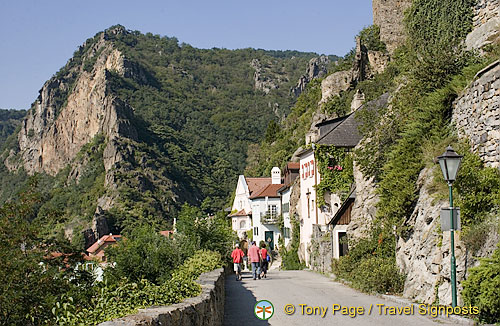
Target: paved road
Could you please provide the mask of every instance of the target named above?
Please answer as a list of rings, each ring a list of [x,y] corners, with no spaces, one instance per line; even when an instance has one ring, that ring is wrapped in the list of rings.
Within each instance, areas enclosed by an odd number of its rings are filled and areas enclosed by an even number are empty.
[[[402,305],[374,296],[363,294],[319,274],[307,271],[288,271],[270,270],[267,279],[253,280],[249,272],[244,272],[242,281],[236,281],[234,275],[227,276],[226,285],[226,296],[224,322],[225,326],[248,325],[305,325],[309,326],[320,325],[401,325],[410,326],[447,324],[441,320],[437,321],[425,316],[419,315],[416,309],[412,315],[380,315],[378,304],[383,304],[387,307],[405,307]],[[268,300],[273,303],[275,311],[273,316],[267,321],[261,321],[255,317],[253,311],[255,305],[258,300]],[[349,307],[361,307],[365,309],[363,315],[359,314],[354,318],[337,311],[333,316],[332,309],[333,303]],[[304,315],[299,304],[327,308],[325,315],[321,318],[321,313],[306,315],[312,310],[304,307]],[[286,315],[283,308],[288,304],[293,304],[296,309],[293,315]],[[369,306],[372,305],[372,312],[368,314]]]

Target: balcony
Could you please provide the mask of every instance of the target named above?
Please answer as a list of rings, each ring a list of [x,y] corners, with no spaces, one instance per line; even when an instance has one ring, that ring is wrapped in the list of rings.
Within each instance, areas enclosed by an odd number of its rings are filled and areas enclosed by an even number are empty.
[[[278,224],[279,217],[275,212],[271,212],[267,211],[268,212],[263,212],[259,215],[261,215],[261,224]]]

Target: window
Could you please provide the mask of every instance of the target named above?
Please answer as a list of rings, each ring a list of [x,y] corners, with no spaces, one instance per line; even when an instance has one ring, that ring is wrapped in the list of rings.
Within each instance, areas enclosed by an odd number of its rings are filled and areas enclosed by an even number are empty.
[[[276,218],[277,216],[277,205],[268,205],[268,213],[271,218]]]
[[[246,221],[241,221],[240,224],[240,229],[245,229],[246,227]]]
[[[257,236],[258,236],[258,227],[254,227],[254,235]]]
[[[348,249],[348,243],[347,236],[346,232],[338,232],[339,257],[347,255],[349,250]]]
[[[282,212],[284,213],[289,212],[289,203],[284,203],[282,206]]]
[[[283,230],[283,234],[284,238],[290,238],[290,228],[286,227]]]

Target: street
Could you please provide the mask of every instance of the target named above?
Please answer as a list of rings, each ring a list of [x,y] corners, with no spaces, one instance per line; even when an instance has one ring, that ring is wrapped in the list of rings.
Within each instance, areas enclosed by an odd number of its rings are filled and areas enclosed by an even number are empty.
[[[402,311],[403,305],[374,296],[369,295],[359,292],[319,274],[308,271],[282,271],[276,269],[270,270],[267,279],[253,280],[249,271],[243,272],[243,281],[236,281],[234,275],[229,275],[226,280],[226,291],[224,325],[230,326],[239,325],[330,325],[334,324],[351,325],[402,325],[406,326],[448,324],[442,320],[436,321],[429,317],[420,315],[417,309],[410,310],[411,305]],[[255,304],[261,300],[269,300],[274,306],[274,315],[266,321],[260,320],[254,315]],[[294,305],[295,311],[291,316],[284,313],[285,305]],[[335,307],[335,316],[332,312]],[[289,311],[294,309],[287,307]]]

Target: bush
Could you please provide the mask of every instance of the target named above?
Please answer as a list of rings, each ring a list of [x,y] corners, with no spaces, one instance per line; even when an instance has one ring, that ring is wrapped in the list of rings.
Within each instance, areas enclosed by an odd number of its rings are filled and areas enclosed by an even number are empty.
[[[478,306],[479,310],[479,319],[484,322],[489,323],[500,322],[500,243],[497,247],[491,258],[486,258],[480,259],[480,265],[471,269],[469,276],[462,284],[463,287],[462,296],[466,305]]]
[[[300,243],[300,224],[299,220],[295,217],[291,217],[292,231],[292,237],[290,247],[287,251],[284,245],[284,240],[282,245],[280,245],[280,253],[282,260],[281,268],[285,270],[300,270],[306,267],[304,263],[300,262],[298,255],[298,251]]]
[[[232,242],[238,240],[231,227],[223,212],[218,212],[215,216],[207,217],[199,208],[184,204],[178,217],[177,232],[188,238],[196,249],[204,249],[216,251],[228,259],[232,249]]]
[[[353,287],[365,292],[390,293],[401,293],[404,286],[405,277],[398,269],[393,255],[394,249],[394,240],[392,236],[385,234],[379,230],[375,229],[372,232],[370,237],[361,240],[352,246],[348,255],[342,257],[338,260],[334,260],[332,264],[332,269],[335,275],[339,278],[351,282]]]
[[[167,277],[191,252],[184,252],[178,248],[177,241],[168,238],[162,235],[152,226],[143,225],[124,235],[124,239],[119,242],[117,246],[111,246],[106,249],[106,254],[109,259],[117,264],[114,268],[109,268],[105,271],[114,279],[127,278],[129,281],[134,282],[144,279],[157,284],[163,279]]]
[[[139,309],[152,306],[170,305],[181,301],[186,298],[201,294],[201,286],[194,281],[203,273],[210,271],[222,266],[221,255],[216,252],[205,250],[196,251],[194,256],[186,260],[184,264],[171,274],[171,278],[159,286],[147,280],[143,279],[137,282],[128,282],[124,279],[119,282],[111,284],[106,282],[100,283],[97,295],[93,297],[89,305],[77,312],[72,298],[65,295],[61,296],[61,300],[55,304],[52,311],[56,325],[94,325],[104,321],[122,317],[134,313]]]
[[[352,283],[354,287],[366,292],[389,293],[401,293],[403,290],[405,278],[400,272],[396,265],[394,258],[376,257],[375,256],[363,259],[351,275],[352,275]]]

